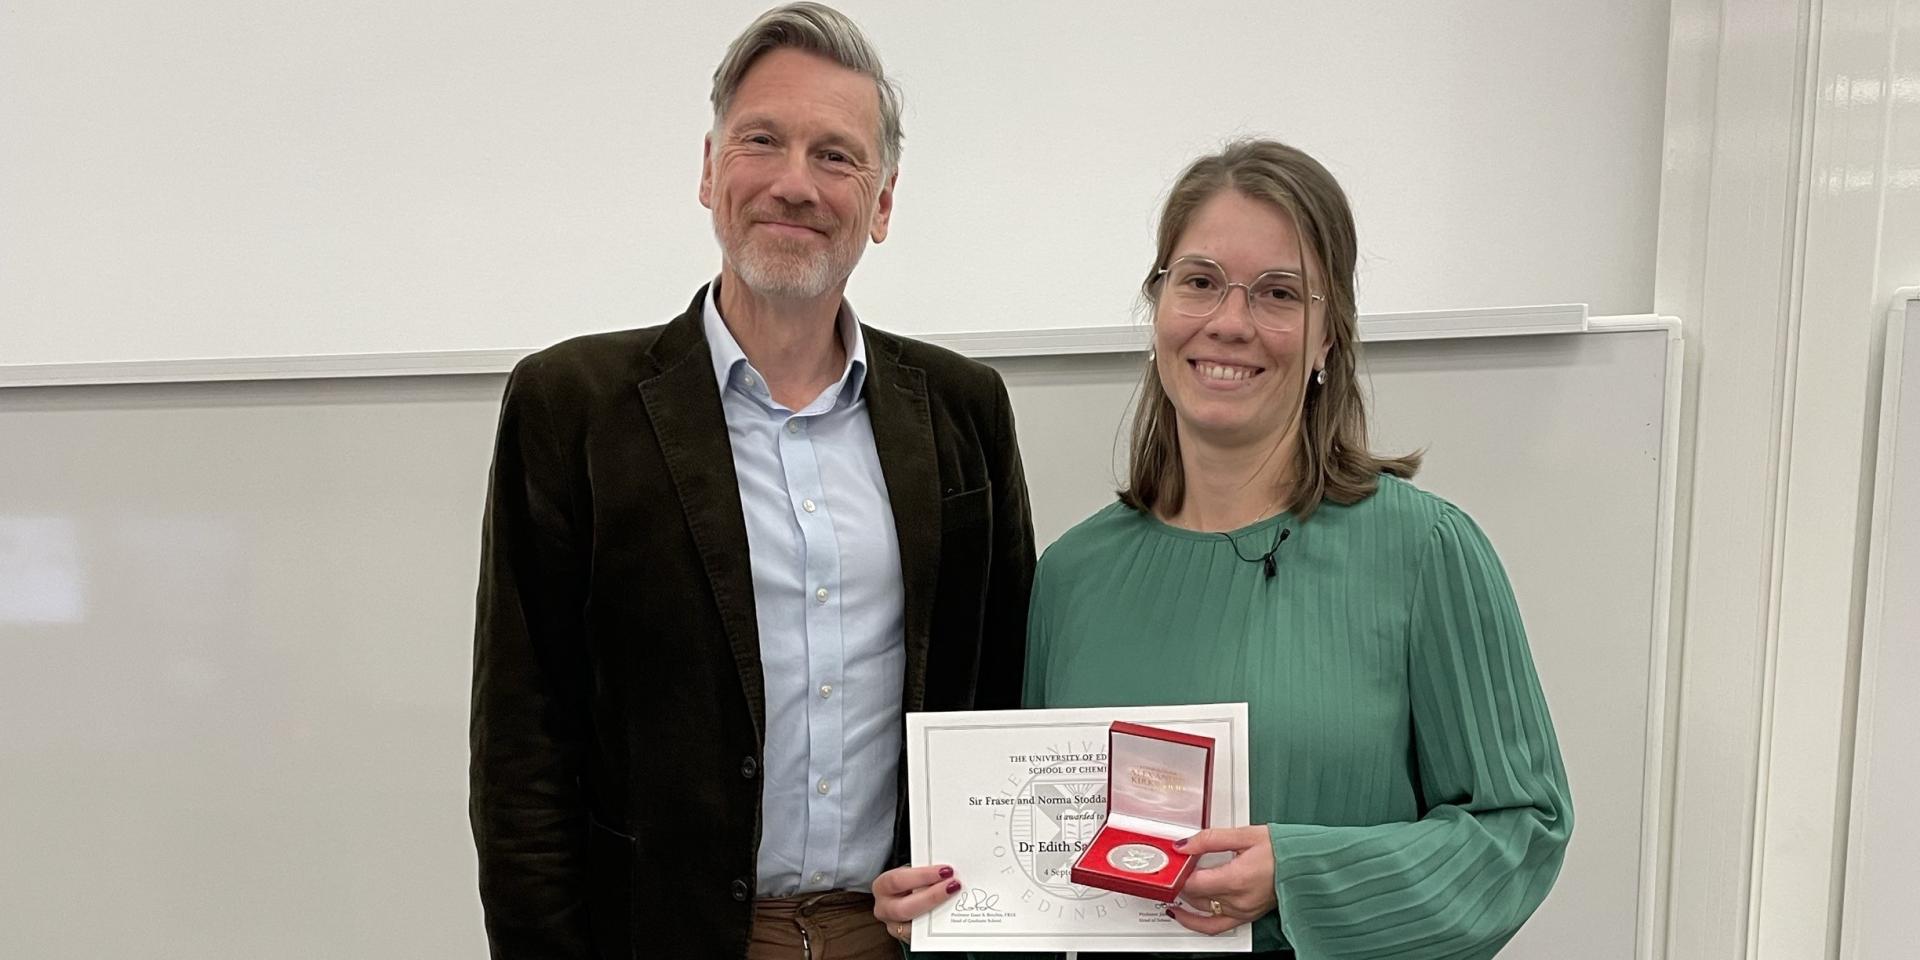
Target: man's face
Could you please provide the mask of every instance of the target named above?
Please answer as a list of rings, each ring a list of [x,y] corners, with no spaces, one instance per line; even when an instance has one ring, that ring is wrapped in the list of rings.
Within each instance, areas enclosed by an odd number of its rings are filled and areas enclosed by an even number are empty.
[[[879,141],[879,96],[871,79],[825,58],[797,50],[777,49],[759,57],[744,77],[725,116],[706,140],[699,200],[713,212],[714,227],[729,269],[749,288],[763,297],[810,299],[841,288],[863,252],[869,236],[876,244],[886,238],[895,174],[882,171]]]

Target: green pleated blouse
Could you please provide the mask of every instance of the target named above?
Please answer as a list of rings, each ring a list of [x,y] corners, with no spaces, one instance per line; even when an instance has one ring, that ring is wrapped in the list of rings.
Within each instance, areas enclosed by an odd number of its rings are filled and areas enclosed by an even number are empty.
[[[1573,823],[1566,773],[1512,590],[1483,531],[1455,506],[1396,478],[1382,477],[1377,493],[1350,507],[1326,502],[1304,523],[1285,513],[1225,536],[1177,528],[1116,503],[1081,522],[1047,550],[1037,569],[1030,621],[1025,700],[1030,707],[1089,707],[1246,701],[1249,705],[1252,822],[1269,824],[1278,909],[1255,924],[1255,951],[1292,947],[1300,958],[1479,958],[1493,956],[1544,899],[1558,874]],[[1275,554],[1276,576],[1268,579],[1260,562],[1282,527],[1289,532]]]

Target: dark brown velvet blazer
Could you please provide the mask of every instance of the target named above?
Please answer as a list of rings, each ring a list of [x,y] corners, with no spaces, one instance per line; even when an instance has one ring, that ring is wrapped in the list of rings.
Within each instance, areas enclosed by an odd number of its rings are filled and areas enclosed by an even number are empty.
[[[760,831],[761,765],[766,717],[747,540],[726,425],[702,324],[703,288],[683,315],[663,326],[577,338],[529,356],[511,373],[503,400],[483,529],[470,726],[470,818],[479,856],[480,892],[494,958],[744,957],[750,920]],[[1034,556],[1031,521],[1008,395],[995,370],[936,347],[864,327],[868,364],[864,395],[897,529],[904,588],[906,667],[903,703],[907,711],[1018,707]],[[905,797],[902,793],[894,862],[904,860]]]

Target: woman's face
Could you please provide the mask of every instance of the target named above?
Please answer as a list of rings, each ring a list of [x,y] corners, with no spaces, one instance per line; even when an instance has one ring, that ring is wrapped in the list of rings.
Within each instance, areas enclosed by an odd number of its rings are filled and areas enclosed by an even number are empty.
[[[1182,441],[1201,441],[1215,447],[1277,446],[1303,410],[1307,378],[1325,362],[1330,343],[1326,335],[1324,302],[1306,299],[1306,285],[1297,282],[1289,289],[1269,283],[1255,287],[1263,305],[1257,323],[1244,286],[1228,287],[1224,301],[1206,317],[1184,316],[1178,304],[1207,299],[1205,289],[1216,281],[1190,270],[1163,275],[1158,282],[1154,321],[1155,362],[1160,380],[1174,407]],[[1226,283],[1249,284],[1276,271],[1311,279],[1314,293],[1327,289],[1314,264],[1307,263],[1292,219],[1279,207],[1227,188],[1204,202],[1174,245],[1169,262],[1202,257],[1223,269]],[[1300,298],[1290,309],[1284,302],[1290,293]]]

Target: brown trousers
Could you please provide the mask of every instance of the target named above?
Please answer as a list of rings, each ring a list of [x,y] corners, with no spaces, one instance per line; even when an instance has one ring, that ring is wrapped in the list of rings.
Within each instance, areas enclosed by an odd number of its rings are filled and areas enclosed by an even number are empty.
[[[898,960],[902,955],[901,945],[873,915],[874,900],[869,894],[844,891],[832,891],[789,898],[759,899],[755,903],[747,960]]]

